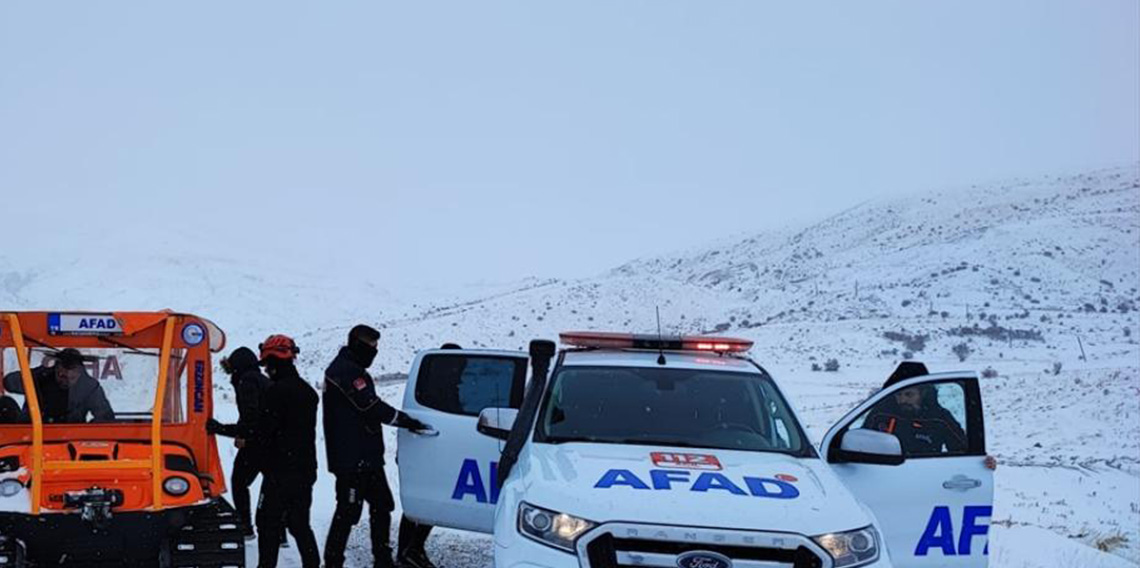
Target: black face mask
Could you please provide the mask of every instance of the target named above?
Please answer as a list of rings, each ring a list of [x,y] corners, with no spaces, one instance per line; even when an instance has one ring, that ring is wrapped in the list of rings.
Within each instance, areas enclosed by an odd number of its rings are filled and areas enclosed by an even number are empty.
[[[277,380],[285,375],[285,371],[292,366],[292,363],[271,357],[264,364],[266,373],[272,380]]]
[[[354,339],[350,343],[348,347],[356,362],[367,368],[371,366],[378,353],[378,348],[368,344],[363,341],[358,339]]]

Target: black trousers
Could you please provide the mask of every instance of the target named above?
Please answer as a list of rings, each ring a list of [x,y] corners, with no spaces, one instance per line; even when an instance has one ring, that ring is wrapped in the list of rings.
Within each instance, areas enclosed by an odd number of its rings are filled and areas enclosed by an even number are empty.
[[[426,541],[433,527],[432,525],[422,524],[412,520],[405,516],[401,516],[398,535],[398,557],[412,551],[425,551]]]
[[[234,460],[231,475],[231,487],[233,494],[233,499],[236,510],[248,527],[253,527],[253,518],[251,514],[251,501],[249,488],[255,480],[262,472],[262,465],[259,458],[255,456],[253,451],[243,448],[238,450]]]
[[[384,471],[371,471],[336,474],[336,493],[337,505],[325,544],[324,557],[326,568],[341,568],[344,564],[344,555],[350,533],[361,517],[364,503],[369,505],[370,531],[373,557],[376,564],[385,566],[391,562],[391,551],[389,542],[390,514],[394,507],[394,501]]]
[[[280,544],[278,538],[266,538],[266,535],[279,535],[284,526],[294,538],[301,556],[303,568],[320,568],[320,553],[310,522],[310,511],[312,503],[312,487],[315,481],[315,475],[310,473],[281,472],[267,475],[263,481],[257,513],[258,532],[262,535],[258,540],[259,568],[276,568]]]

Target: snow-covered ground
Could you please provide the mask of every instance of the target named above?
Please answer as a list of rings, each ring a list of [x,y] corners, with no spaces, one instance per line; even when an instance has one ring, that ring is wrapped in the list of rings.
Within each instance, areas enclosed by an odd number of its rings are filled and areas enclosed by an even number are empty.
[[[68,256],[67,251],[30,257],[0,251],[0,306],[27,309],[149,309],[171,307],[210,316],[229,332],[232,346],[255,343],[271,332],[291,333],[300,342],[302,374],[316,383],[351,325],[367,321],[385,328],[375,374],[406,372],[415,351],[452,340],[471,347],[523,348],[532,337],[552,338],[565,329],[652,330],[658,306],[666,329],[675,332],[716,331],[755,339],[754,357],[782,383],[817,441],[835,419],[874,390],[903,357],[923,360],[934,370],[987,369],[984,387],[989,451],[999,458],[991,565],[999,567],[1134,566],[1140,564],[1140,289],[1140,167],[1132,166],[1075,175],[1022,180],[866,204],[794,231],[767,232],[626,264],[605,274],[579,280],[538,279],[440,296],[386,290],[380,281],[347,281],[190,251]],[[441,530],[429,543],[430,552],[443,568],[483,567],[491,561],[487,538]],[[319,480],[313,514],[318,539],[323,541],[334,507],[331,476]],[[370,559],[365,528],[355,532],[349,556],[362,566]],[[220,413],[234,413],[228,384],[217,389]],[[395,405],[402,399],[402,384],[387,384],[381,394]],[[812,371],[831,358],[839,364],[838,372]],[[295,550],[287,550],[281,565],[297,565]]]

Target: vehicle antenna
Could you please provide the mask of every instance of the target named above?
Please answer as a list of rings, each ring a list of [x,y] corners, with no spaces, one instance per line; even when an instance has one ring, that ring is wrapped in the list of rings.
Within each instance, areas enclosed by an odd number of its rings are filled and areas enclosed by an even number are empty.
[[[659,306],[655,306],[656,312],[658,336],[659,354],[657,361],[657,365],[666,365],[666,361],[664,353],[664,344],[661,324],[660,311]]]

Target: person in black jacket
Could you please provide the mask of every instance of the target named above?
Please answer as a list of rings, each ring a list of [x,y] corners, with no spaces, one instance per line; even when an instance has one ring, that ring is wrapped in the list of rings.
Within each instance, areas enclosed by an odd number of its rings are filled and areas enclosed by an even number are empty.
[[[56,423],[87,423],[89,414],[93,422],[114,422],[115,414],[99,382],[84,371],[84,362],[90,360],[74,348],[66,348],[46,356],[42,365],[31,370],[42,420],[45,424]],[[25,394],[21,371],[17,370],[4,376],[3,385],[6,392]],[[20,415],[20,422],[31,422],[26,399]],[[5,404],[10,409],[11,404]]]
[[[211,418],[207,422],[206,428],[208,433],[234,438],[238,449],[231,472],[231,482],[235,507],[244,523],[247,538],[253,535],[253,521],[251,514],[249,487],[265,468],[264,450],[255,443],[254,438],[261,412],[262,399],[270,386],[270,379],[261,372],[257,355],[250,348],[240,347],[221,361],[222,369],[230,375],[232,385],[235,391],[239,416],[237,424],[223,424]]]
[[[899,439],[904,455],[908,457],[924,457],[935,456],[945,453],[959,453],[967,451],[968,443],[965,431],[949,411],[938,403],[933,387],[925,384],[902,389],[893,395],[876,404],[865,422],[864,427],[892,434]]]
[[[335,475],[337,505],[325,544],[324,557],[326,568],[343,568],[347,541],[352,529],[360,519],[364,502],[369,504],[371,542],[375,568],[390,568],[393,564],[389,541],[390,513],[394,507],[394,500],[383,469],[384,461],[383,425],[427,431],[428,426],[389,405],[379,398],[367,369],[375,359],[380,333],[371,327],[359,325],[350,330],[347,346],[341,349],[326,371],[323,401],[323,417],[329,470]]]
[[[261,344],[261,364],[265,366],[272,383],[265,394],[262,412],[256,428],[255,443],[264,448],[266,469],[257,511],[259,564],[259,568],[276,568],[280,543],[277,538],[266,538],[266,535],[279,535],[283,521],[296,542],[301,556],[303,568],[319,568],[320,552],[309,521],[312,502],[312,487],[316,480],[317,467],[315,437],[318,396],[312,387],[301,378],[293,363],[299,350],[291,338],[275,334]]]

